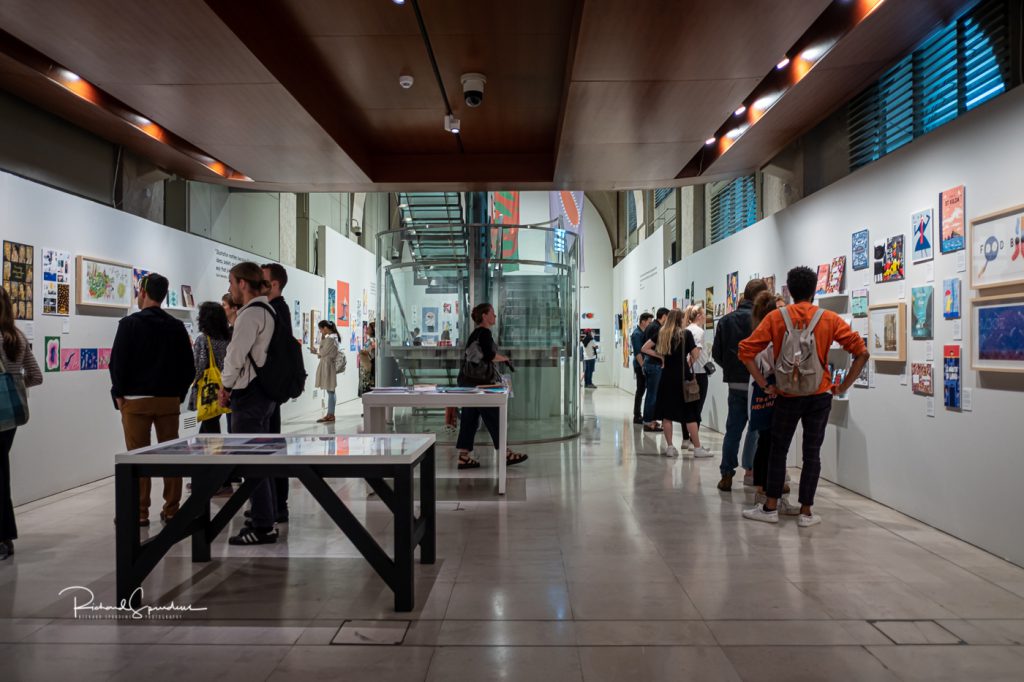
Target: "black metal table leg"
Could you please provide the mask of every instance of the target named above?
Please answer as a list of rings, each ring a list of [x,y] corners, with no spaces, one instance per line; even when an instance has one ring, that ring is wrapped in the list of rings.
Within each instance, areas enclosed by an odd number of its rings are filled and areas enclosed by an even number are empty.
[[[207,562],[211,561],[211,533],[212,529],[211,524],[210,501],[206,500],[203,510],[199,514],[196,519],[197,528],[192,532],[192,563]]]
[[[141,586],[142,578],[136,574],[135,565],[140,550],[139,529],[139,483],[133,467],[127,464],[116,464],[115,469],[116,588],[118,602],[127,601],[135,590]]]
[[[395,477],[394,542],[394,554],[395,576],[394,588],[395,598],[395,610],[399,612],[413,611],[415,601],[414,590],[414,570],[413,555],[415,547],[413,536],[414,523],[413,468],[411,466],[397,473]]]
[[[420,465],[420,517],[425,523],[425,531],[420,542],[420,562],[428,565],[436,562],[436,491],[435,468],[435,452],[434,445],[430,445]]]

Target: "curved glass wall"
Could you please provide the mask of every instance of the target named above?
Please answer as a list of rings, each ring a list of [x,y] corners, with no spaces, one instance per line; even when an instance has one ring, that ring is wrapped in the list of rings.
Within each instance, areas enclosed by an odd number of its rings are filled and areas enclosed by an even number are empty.
[[[444,225],[406,227],[378,235],[378,337],[377,385],[391,386],[423,384],[454,385],[461,364],[464,342],[474,327],[469,313],[476,304],[490,301],[497,313],[495,337],[502,352],[510,357],[516,370],[510,375],[513,392],[509,408],[509,443],[537,442],[571,437],[579,434],[579,308],[577,235],[546,226]],[[454,443],[456,431],[446,428],[443,411],[408,410],[395,413],[396,428],[412,432],[435,432],[442,443]],[[489,441],[485,430],[477,434],[480,445]]]

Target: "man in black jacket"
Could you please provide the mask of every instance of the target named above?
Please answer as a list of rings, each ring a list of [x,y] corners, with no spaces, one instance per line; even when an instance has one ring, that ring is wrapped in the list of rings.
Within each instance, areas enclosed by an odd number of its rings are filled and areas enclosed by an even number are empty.
[[[283,295],[283,291],[288,281],[287,271],[283,266],[277,263],[268,263],[261,266],[264,279],[268,284],[264,291],[270,305],[274,309],[276,324],[291,328],[292,323],[291,312]],[[290,478],[274,478],[276,509],[276,523],[287,523],[289,518],[288,503],[288,497]],[[276,404],[271,416],[269,433],[281,434],[281,404]]]
[[[183,323],[160,308],[168,292],[168,279],[153,272],[141,280],[137,301],[140,310],[120,320],[111,351],[109,370],[112,383],[111,393],[115,406],[121,413],[126,446],[130,450],[151,445],[151,431],[155,427],[158,443],[178,438],[180,404],[184,401],[195,374],[191,344]],[[182,478],[164,478],[163,505],[161,520],[167,521],[177,513],[182,495]],[[151,478],[140,478],[139,525],[149,526]]]
[[[718,323],[713,341],[712,356],[716,363],[723,368],[723,379],[728,385],[728,412],[720,466],[721,478],[717,489],[730,492],[738,461],[739,446],[748,419],[748,405],[749,373],[737,355],[739,344],[751,334],[752,307],[755,297],[768,288],[763,279],[753,279],[747,283],[743,296],[736,310],[725,315]],[[756,432],[748,432],[744,446],[743,467],[752,472],[753,454],[756,448]]]

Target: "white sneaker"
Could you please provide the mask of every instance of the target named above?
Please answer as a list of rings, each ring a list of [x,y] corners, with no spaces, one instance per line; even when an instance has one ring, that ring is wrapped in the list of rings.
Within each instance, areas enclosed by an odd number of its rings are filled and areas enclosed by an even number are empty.
[[[673,445],[668,445],[664,453],[665,457],[679,457],[679,452]]]
[[[693,458],[708,458],[713,456],[712,453],[705,448],[701,447],[695,447],[693,451]]]
[[[743,517],[748,519],[753,520],[777,524],[779,521],[779,516],[778,511],[765,511],[763,505],[759,504],[752,508],[748,509],[742,511]]]
[[[791,516],[800,515],[800,505],[792,505],[784,496],[778,500],[777,509],[781,514]]]
[[[809,515],[805,515],[801,514],[798,519],[798,526],[802,528],[809,527],[820,524],[822,521],[821,517],[813,513]]]

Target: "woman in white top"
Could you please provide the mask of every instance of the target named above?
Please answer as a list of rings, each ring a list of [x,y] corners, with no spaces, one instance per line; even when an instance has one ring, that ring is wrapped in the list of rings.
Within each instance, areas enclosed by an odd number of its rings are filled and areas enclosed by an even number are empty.
[[[598,346],[590,330],[586,329],[583,341],[584,379],[585,388],[597,388],[593,383],[593,374],[595,369],[598,349]]]
[[[320,423],[327,423],[335,421],[337,375],[338,356],[341,352],[338,341],[338,330],[334,323],[323,319],[318,324],[318,329],[322,336],[317,354],[319,358],[315,379],[315,387],[326,391],[328,397],[327,414],[316,421]]]
[[[705,347],[704,340],[705,312],[703,304],[695,304],[686,308],[684,312],[687,323],[686,329],[692,334],[700,353],[697,359],[691,366],[700,390],[699,402],[696,409],[697,421],[697,426],[699,430],[703,408],[708,392],[708,376],[704,366],[709,362],[709,355]],[[688,433],[684,432],[684,437],[689,440]]]

